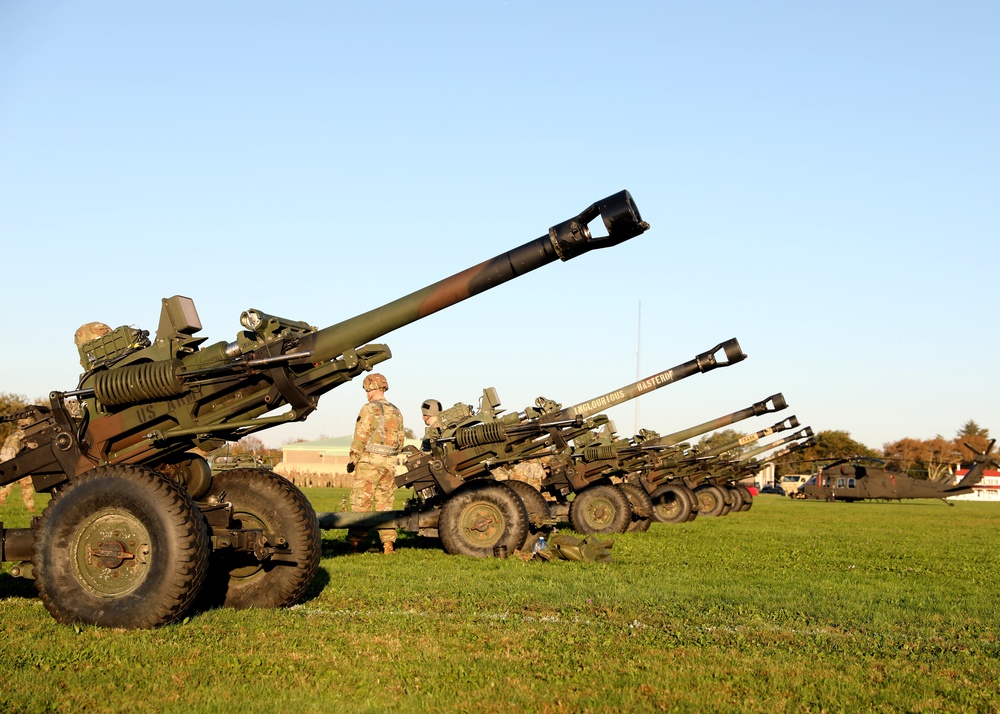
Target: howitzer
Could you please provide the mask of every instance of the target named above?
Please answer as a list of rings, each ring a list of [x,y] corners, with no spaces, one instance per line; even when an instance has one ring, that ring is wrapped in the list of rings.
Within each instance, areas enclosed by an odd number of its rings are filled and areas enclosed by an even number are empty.
[[[501,498],[513,500],[509,491],[514,489],[527,510],[530,524],[535,525],[550,521],[549,507],[539,491],[541,483],[527,484],[503,471],[529,460],[553,456],[569,449],[571,441],[608,423],[607,416],[599,412],[691,376],[738,363],[746,358],[735,338],[722,343],[688,361],[598,397],[564,408],[549,399],[539,398],[534,407],[515,414],[501,415],[494,390],[486,390],[479,412],[461,404],[441,414],[445,424],[429,434],[431,452],[412,455],[407,463],[408,472],[396,478],[398,487],[413,487],[424,509],[441,510],[438,533],[447,552],[486,555],[499,543],[513,549],[520,547],[527,531],[509,529],[502,525],[507,516],[494,514],[499,511],[496,502]],[[571,489],[579,480],[561,466],[567,462],[553,460],[547,467],[550,488],[565,481]],[[632,518],[627,498],[623,498],[623,518]],[[592,509],[585,511],[592,521],[605,515]],[[487,521],[502,524],[496,528],[481,527]],[[491,483],[473,484],[487,478]],[[495,515],[481,516],[488,511]]]
[[[809,448],[815,445],[816,441],[811,428],[806,427],[796,439],[802,440],[785,443],[774,442],[762,451],[773,449],[780,446],[781,448],[758,459],[752,455],[745,455],[739,460],[729,466],[731,472],[728,476],[731,480],[744,478],[760,471],[762,467],[783,457],[801,450]],[[719,478],[728,478],[724,472]]]
[[[748,511],[752,505],[752,495],[747,488],[737,482],[751,470],[748,466],[753,455],[775,447],[777,443],[739,455],[736,461],[725,458],[728,453],[736,449],[745,447],[767,436],[798,427],[799,423],[795,415],[767,428],[738,438],[709,449],[693,449],[677,470],[665,473],[645,474],[659,491],[664,482],[675,485],[682,484],[694,494],[696,511],[703,511],[706,516],[726,515],[731,511]],[[702,492],[705,483],[719,487],[724,497],[724,503],[718,503],[718,491],[707,495]],[[808,427],[790,439],[800,438],[805,433],[812,434]]]
[[[735,489],[737,491],[735,504],[732,510],[749,510],[752,504],[752,496],[748,499],[749,490],[738,482],[743,479],[761,471],[764,466],[777,460],[777,459],[805,448],[815,445],[815,439],[811,435],[798,443],[791,443],[775,451],[760,459],[752,458],[744,458],[728,465],[728,472],[724,471],[710,480],[713,484],[723,488]],[[811,429],[807,429],[807,433],[811,433]]]
[[[778,393],[758,402],[746,408],[680,431],[654,438],[643,442],[647,446],[672,446],[709,432],[717,430],[752,417],[784,410],[788,405],[782,394]]]
[[[194,301],[182,295],[164,299],[157,334],[123,326],[79,346],[84,371],[75,390],[51,393],[49,406],[31,406],[24,440],[29,447],[0,466],[0,486],[30,475],[36,489],[57,495],[32,532],[2,529],[3,560],[31,561],[21,571],[34,574],[41,599],[57,620],[125,627],[149,627],[180,618],[200,592],[208,604],[269,607],[291,604],[306,591],[319,565],[320,535],[314,510],[298,490],[266,468],[233,469],[216,472],[193,450],[208,451],[262,429],[304,419],[316,409],[319,397],[392,356],[387,346],[369,341],[556,260],[568,260],[592,250],[616,245],[648,230],[627,190],[590,205],[579,215],[550,228],[546,235],[385,305],[322,329],[252,309],[243,312],[235,341],[205,345]],[[587,225],[600,217],[609,235],[595,238]],[[83,403],[79,416],[69,411],[70,396]]]
[[[588,401],[565,408],[551,400],[539,397],[534,407],[504,415],[493,387],[485,390],[478,410],[461,403],[439,414],[440,425],[428,430],[429,452],[410,451],[406,461],[407,471],[396,478],[396,486],[413,488],[417,498],[393,521],[400,527],[426,536],[439,536],[447,553],[486,557],[492,555],[494,547],[505,546],[511,551],[523,546],[530,525],[548,520],[548,508],[538,489],[515,479],[496,478],[504,468],[567,448],[573,438],[609,422],[607,417],[599,412],[695,374],[734,364],[746,358],[736,340],[728,340],[684,363]],[[347,527],[358,523],[352,514],[326,513],[319,516],[321,522],[332,527]]]
[[[596,478],[604,477],[608,469],[617,468],[622,450],[630,446],[629,441],[616,439],[612,424],[604,428],[602,436],[592,435],[586,438],[577,437],[572,449],[563,448],[560,455],[566,468],[550,469],[550,474],[543,484],[544,488],[564,496],[573,491],[580,491],[591,485]],[[688,376],[724,366],[731,366],[746,358],[734,337],[697,357],[661,374],[669,377],[663,378],[658,375],[636,383],[629,388],[616,391],[562,411],[559,416],[574,415],[588,415],[639,396],[635,385],[642,385],[646,390],[668,385]],[[720,351],[725,353],[727,362],[719,362],[715,355]],[[578,461],[574,467],[569,466],[572,460]]]
[[[598,412],[694,375],[738,363],[746,358],[735,338],[722,343],[686,362],[596,398],[565,408],[553,401],[539,396],[535,405],[521,412],[503,415],[494,389],[485,390],[480,410],[474,412],[468,405],[457,405],[441,414],[443,425],[429,432],[430,453],[413,454],[407,462],[408,471],[396,478],[397,487],[413,487],[421,497],[429,500],[439,494],[447,494],[471,479],[488,476],[492,469],[550,453],[555,449],[565,448],[574,437],[607,423],[607,417]]]
[[[690,468],[695,452],[683,441],[752,417],[783,410],[788,406],[783,396],[779,393],[741,410],[662,437],[654,432],[643,430],[632,439],[632,448],[623,448],[617,471],[625,472],[617,477],[624,480],[622,487],[628,495],[634,510],[644,514],[640,519],[634,516],[628,530],[645,530],[649,525],[646,514],[658,522],[677,523],[689,521],[697,515],[698,503],[691,487],[679,476]]]
[[[804,439],[796,443],[790,443],[758,460],[752,457],[744,457],[732,466],[740,474],[748,474],[758,472],[761,466],[771,463],[784,456],[815,446],[816,442],[812,429],[807,427],[799,438]],[[778,446],[777,442],[771,445],[771,449]]]
[[[718,463],[731,463],[732,459],[726,460],[720,458],[729,452],[755,442],[767,436],[798,427],[799,423],[794,415],[769,427],[710,448],[689,447],[678,452],[673,451],[674,447],[668,453],[661,453],[632,471],[637,474],[643,485],[651,495],[658,495],[664,483],[681,482],[693,490],[699,480],[699,475],[709,472]]]
[[[741,454],[738,460],[745,463],[757,456],[778,447],[797,441],[813,437],[814,433],[811,427],[807,426],[794,433],[766,444],[764,444]]]
[[[797,417],[793,415],[771,426],[753,433],[739,437],[714,447],[703,449],[695,449],[692,455],[694,459],[700,460],[720,456],[758,441],[763,438],[790,429],[797,428],[799,424]]]
[[[694,509],[695,498],[688,492],[678,494],[679,488],[661,488],[662,482],[648,479],[647,474],[676,469],[688,447],[680,441],[750,418],[787,409],[785,398],[779,393],[734,412],[666,436],[643,430],[631,440],[619,439],[607,427],[599,434],[587,435],[574,441],[573,449],[562,451],[558,463],[549,463],[549,476],[542,485],[555,501],[549,505],[554,516],[569,517],[575,528],[583,533],[599,527],[598,532],[613,532],[622,526],[629,531],[645,531],[658,512],[674,508],[674,499],[683,499],[688,506],[686,513]],[[630,520],[623,519],[620,494],[616,491],[623,491],[631,510]],[[570,492],[576,492],[576,522],[567,498]]]
[[[790,435],[742,453],[735,459],[712,458],[698,463],[695,472],[685,475],[686,481],[694,487],[704,483],[720,483],[741,478],[745,475],[759,470],[760,465],[770,460],[773,456],[766,459],[756,460],[757,456],[772,450],[813,436],[813,430],[807,426]]]
[[[766,461],[758,461],[753,457],[781,446],[812,437],[814,431],[809,427],[804,427],[795,433],[744,453],[737,460],[731,461],[715,457],[699,464],[696,472],[683,474],[683,483],[692,489],[697,501],[697,510],[699,515],[712,516],[723,516],[734,510],[747,510],[752,501],[748,500],[749,490],[739,485],[738,481],[758,471]]]
[[[749,417],[780,411],[788,406],[780,393],[748,408],[680,432],[662,437],[645,430],[631,440],[619,439],[606,430],[600,435],[593,435],[587,439],[577,439],[570,454],[579,464],[574,475],[579,481],[578,488],[606,476],[642,473],[647,479],[646,491],[652,494],[660,483],[671,478],[670,471],[695,462],[697,458],[716,455],[778,431],[799,426],[795,417],[791,417],[753,435],[745,436],[727,446],[704,451],[680,442],[681,439],[707,432]]]

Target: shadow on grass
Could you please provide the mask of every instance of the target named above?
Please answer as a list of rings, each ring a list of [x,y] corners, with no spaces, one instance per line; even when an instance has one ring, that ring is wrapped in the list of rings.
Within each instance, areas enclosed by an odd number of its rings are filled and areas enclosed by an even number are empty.
[[[0,600],[16,598],[37,598],[37,592],[33,581],[25,578],[15,578],[6,573],[0,574]]]
[[[373,531],[368,534],[362,543],[360,552],[353,550],[346,541],[346,531],[342,530],[323,531],[322,550],[322,558],[330,558],[357,555],[367,553],[377,553],[382,551],[377,534]],[[438,538],[422,537],[404,532],[397,535],[395,546],[397,550],[405,549],[410,550],[442,550],[441,542]]]
[[[330,584],[330,576],[323,568],[319,568],[317,574],[301,599],[299,603],[305,603],[313,600]]]

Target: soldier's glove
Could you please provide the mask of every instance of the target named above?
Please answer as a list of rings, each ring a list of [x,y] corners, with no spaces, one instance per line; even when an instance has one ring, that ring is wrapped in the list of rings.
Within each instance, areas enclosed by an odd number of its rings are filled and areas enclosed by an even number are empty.
[[[353,473],[355,470],[356,466],[354,462],[349,462],[347,465],[347,473]]]

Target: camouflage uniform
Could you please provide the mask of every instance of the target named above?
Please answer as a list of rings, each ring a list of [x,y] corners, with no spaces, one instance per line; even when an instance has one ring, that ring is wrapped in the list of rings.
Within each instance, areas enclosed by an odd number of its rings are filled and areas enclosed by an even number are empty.
[[[18,481],[10,483],[0,488],[0,506],[2,506],[16,484],[20,483],[23,502],[27,510],[33,511],[35,506],[34,501],[34,488],[30,476],[26,476]],[[0,462],[5,462],[14,458],[24,447],[24,432],[20,427],[8,436],[0,450]]]
[[[542,457],[521,461],[509,466],[492,469],[491,473],[496,480],[518,480],[527,483],[537,490],[541,490],[542,483],[546,477],[545,465],[551,457]]]
[[[111,330],[109,326],[101,322],[90,322],[80,326],[74,334],[74,343],[78,349],[90,341],[109,334]]]
[[[437,430],[439,423],[439,415],[442,410],[441,404],[438,400],[432,399],[428,399],[421,404],[422,417],[426,426],[424,437],[421,442],[421,450],[425,452],[431,452],[431,442],[433,437],[438,435]]]
[[[77,329],[74,335],[74,343],[78,349],[79,353],[81,366],[84,370],[88,370],[92,365],[83,347],[87,343],[100,337],[107,335],[112,331],[110,327],[104,323],[100,322],[90,322],[82,325]]]
[[[402,413],[384,398],[371,401],[363,406],[358,417],[350,451],[350,462],[355,464],[354,479],[350,499],[352,512],[363,512],[372,510],[373,501],[376,511],[392,510],[394,503],[395,480],[397,457],[403,445],[404,431]],[[381,543],[394,543],[396,539],[396,528],[380,528],[378,531]],[[352,542],[359,543],[367,533],[353,528],[348,535]]]

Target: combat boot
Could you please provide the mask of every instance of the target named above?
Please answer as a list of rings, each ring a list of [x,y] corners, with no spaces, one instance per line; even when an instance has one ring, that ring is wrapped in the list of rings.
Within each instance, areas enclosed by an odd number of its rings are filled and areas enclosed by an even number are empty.
[[[348,546],[351,552],[356,553],[361,553],[363,549],[362,545],[364,540],[364,536],[356,536],[352,535],[348,537]]]
[[[383,542],[383,550],[384,554],[389,555],[394,554],[394,546],[393,542]]]

